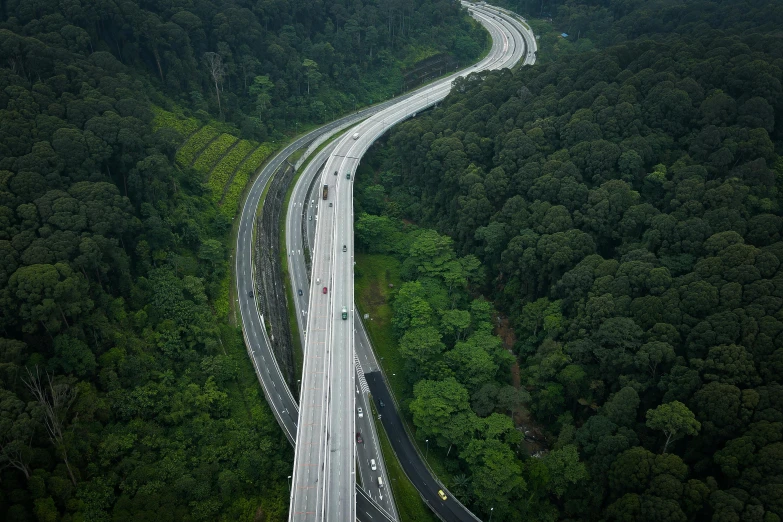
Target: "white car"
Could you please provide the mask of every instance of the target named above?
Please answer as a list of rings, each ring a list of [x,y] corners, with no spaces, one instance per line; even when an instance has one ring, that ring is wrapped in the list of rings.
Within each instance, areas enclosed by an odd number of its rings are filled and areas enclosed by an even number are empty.
[[[359,418],[363,418],[363,411],[361,407],[359,407],[358,409],[357,407],[358,416]]]
[[[356,133],[354,133],[352,137],[354,140],[358,140],[359,136],[360,136],[358,132]]]
[[[377,469],[377,467],[375,459],[371,459],[370,462],[370,466],[372,471],[376,471]]]

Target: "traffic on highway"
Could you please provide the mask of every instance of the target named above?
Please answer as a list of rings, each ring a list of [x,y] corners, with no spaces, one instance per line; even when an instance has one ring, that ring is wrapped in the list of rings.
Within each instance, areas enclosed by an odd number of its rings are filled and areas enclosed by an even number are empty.
[[[441,100],[447,93],[456,74],[414,92],[341,119],[297,140],[274,158],[254,182],[240,218],[236,264],[238,298],[247,348],[269,403],[289,439],[298,443],[292,479],[290,520],[393,520],[397,517],[367,397],[373,385],[364,380],[363,366],[372,374],[372,382],[382,381],[366,334],[353,306],[353,230],[352,185],[358,161],[370,145],[390,127]],[[293,151],[328,133],[348,127],[363,118],[363,122],[318,154],[327,161],[319,184],[314,175],[300,188],[307,175],[301,177],[287,210],[286,242],[290,255],[289,269],[305,350],[305,366],[300,388],[301,413],[282,376],[270,348],[270,339],[253,297],[252,219],[263,189],[276,169]],[[487,7],[473,8],[473,15],[492,33],[493,48],[484,60],[467,71],[496,69],[534,60],[534,54],[525,55],[532,38],[515,18]],[[425,500],[431,494],[460,511],[459,506],[439,483],[423,484],[411,477]],[[432,507],[446,520],[476,520],[465,508],[458,515]],[[312,271],[309,275],[304,252],[312,251]],[[361,486],[357,487],[356,468]],[[320,165],[317,157],[311,164]],[[432,477],[425,468],[423,474]]]

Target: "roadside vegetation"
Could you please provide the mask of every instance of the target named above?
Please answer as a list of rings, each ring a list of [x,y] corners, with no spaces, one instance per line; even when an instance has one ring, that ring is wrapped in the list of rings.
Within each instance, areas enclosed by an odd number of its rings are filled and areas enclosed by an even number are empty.
[[[781,520],[783,479],[776,464],[783,449],[783,389],[779,383],[783,321],[783,212],[780,205],[783,175],[782,42],[777,36],[780,7],[765,3],[746,7],[726,1],[616,3],[576,1],[550,3],[553,28],[570,36],[551,40],[554,50],[535,67],[489,73],[461,81],[440,107],[394,128],[386,144],[364,160],[372,175],[357,178],[357,242],[367,251],[399,256],[402,285],[390,296],[393,336],[411,368],[413,395],[407,406],[416,428],[449,455],[455,483],[464,483],[462,497],[481,517],[496,520]],[[475,335],[473,302],[482,293],[507,317],[516,334],[512,362],[519,363],[522,405],[543,427],[550,452],[531,458],[491,417],[508,411],[492,381],[506,382],[504,361],[481,367],[476,348],[463,363],[457,347]],[[466,287],[471,300],[453,298],[449,280],[472,255],[481,265]],[[453,310],[469,312],[469,326],[463,331],[442,320]],[[510,1],[526,15],[540,11],[540,2]]]
[[[385,82],[410,58],[452,52],[464,61],[478,54],[486,37],[454,3],[436,0],[379,10],[375,4],[278,4],[272,12],[265,3],[207,0],[184,6],[163,2],[104,2],[99,9],[60,2],[2,2],[0,18],[0,519],[12,522],[34,520],[210,520],[279,521],[287,518],[291,449],[266,405],[247,357],[241,331],[229,323],[232,223],[248,180],[289,135],[397,91],[397,85]]]

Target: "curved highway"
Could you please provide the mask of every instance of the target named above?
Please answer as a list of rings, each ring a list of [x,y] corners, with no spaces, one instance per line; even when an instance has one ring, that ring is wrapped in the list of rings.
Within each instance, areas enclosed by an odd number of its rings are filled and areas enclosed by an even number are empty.
[[[278,421],[291,442],[296,439],[298,410],[297,405],[283,379],[270,348],[270,340],[263,326],[263,319],[257,311],[251,292],[254,288],[254,276],[252,266],[252,230],[255,211],[258,206],[263,189],[275,171],[292,152],[312,142],[318,137],[377,113],[387,107],[404,102],[416,97],[425,99],[425,104],[432,105],[446,94],[435,90],[436,83],[405,96],[397,98],[340,119],[301,137],[274,157],[253,182],[241,213],[237,239],[237,256],[235,268],[237,277],[237,302],[241,315],[248,353],[254,365],[266,397]],[[360,521],[396,519],[393,504],[387,495],[382,495],[381,489],[368,487],[377,474],[385,473],[385,466],[377,458],[378,473],[363,478],[363,484],[368,490],[368,494],[357,487],[355,514]],[[513,30],[501,29],[503,16],[499,12],[494,23],[489,21],[492,16],[487,14],[488,8],[483,8],[481,12],[474,13],[491,32],[494,40],[493,51],[476,69],[484,68],[491,62],[490,67],[499,68],[503,53],[512,54],[520,52],[516,49],[519,35]],[[356,344],[360,356],[370,371],[378,367],[371,364],[368,358],[373,356],[360,321],[356,320],[358,330]],[[368,409],[364,409],[364,421],[369,432],[362,431],[367,441],[373,441],[373,450],[365,453],[365,458],[375,452],[379,457],[373,424],[369,418]],[[432,506],[444,520],[468,520],[469,518],[449,516],[448,511]],[[381,132],[392,124],[393,118],[388,119],[384,116],[380,121]],[[358,387],[357,401],[366,401],[366,388]],[[303,287],[303,299],[308,300],[308,284]],[[302,258],[303,248],[297,248],[296,257]],[[306,273],[301,273],[300,281],[307,282]],[[301,217],[304,204],[309,203],[305,200],[299,208]],[[308,219],[305,225],[313,225],[316,219],[313,215],[313,223]],[[407,103],[408,111],[416,106],[412,103]],[[513,64],[513,60],[505,60],[505,64]],[[289,218],[289,231],[293,229]],[[356,418],[358,425],[362,426],[360,419]],[[369,469],[368,463],[364,463],[364,467]],[[381,509],[377,503],[385,504]],[[293,262],[290,267],[295,271]],[[294,284],[295,294],[298,287]],[[320,194],[317,187],[314,192]],[[459,504],[452,502],[452,507]],[[301,245],[301,228],[299,243]]]
[[[353,257],[353,181],[359,160],[376,139],[392,126],[446,97],[457,74],[432,84],[362,122],[340,139],[326,162],[317,193],[318,219],[313,247],[312,285],[309,292],[299,421],[293,477],[293,489],[288,520],[352,520],[356,517],[354,501],[356,448],[362,439],[355,429],[356,408],[354,362]],[[488,56],[471,69],[477,70],[498,69],[517,63],[526,53],[523,38],[516,26],[501,16],[489,15],[483,10],[473,12],[493,36],[493,46]]]

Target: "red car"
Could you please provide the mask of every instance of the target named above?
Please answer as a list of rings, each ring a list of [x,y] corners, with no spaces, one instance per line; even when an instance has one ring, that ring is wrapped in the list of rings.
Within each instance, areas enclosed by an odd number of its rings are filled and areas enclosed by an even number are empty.
[[[322,293],[325,294],[327,294],[328,290],[327,291],[327,287],[323,287]]]
[[[360,433],[358,431],[356,434],[356,442],[359,443],[363,443],[363,440]]]

